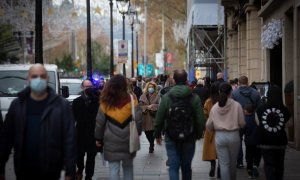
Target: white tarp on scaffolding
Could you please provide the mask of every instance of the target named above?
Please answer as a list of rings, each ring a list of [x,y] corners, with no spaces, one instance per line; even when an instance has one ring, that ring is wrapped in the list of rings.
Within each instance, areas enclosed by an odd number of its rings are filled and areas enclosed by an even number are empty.
[[[189,0],[190,6],[187,13],[188,15],[187,26],[186,37],[188,37],[190,30],[191,29],[193,25],[199,25],[208,26],[215,25],[217,26],[224,25],[224,7],[220,5],[218,0]]]

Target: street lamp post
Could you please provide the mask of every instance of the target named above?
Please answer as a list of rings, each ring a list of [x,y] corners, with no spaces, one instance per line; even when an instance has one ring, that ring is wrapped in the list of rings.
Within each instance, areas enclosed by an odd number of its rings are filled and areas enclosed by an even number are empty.
[[[136,19],[135,20],[136,11],[134,7],[130,4],[129,11],[130,19],[131,31],[132,31],[131,33],[132,37],[131,41],[132,45],[131,52],[131,73],[133,78],[134,76],[134,27]]]
[[[131,1],[127,0],[116,0],[117,6],[118,9],[120,14],[122,14],[123,24],[123,40],[125,40],[125,14],[129,13],[128,12],[129,2]],[[126,78],[126,66],[124,62],[123,65],[123,74]]]
[[[43,34],[42,17],[42,1],[38,0],[36,0],[35,3],[36,3],[35,18],[35,31],[36,35],[35,42],[35,63],[39,63],[43,64]]]
[[[91,26],[90,9],[90,0],[86,0],[87,17],[87,78],[90,79],[92,78],[92,63],[91,46]]]
[[[110,77],[113,77],[114,75],[114,54],[113,49],[114,51],[113,42],[113,4],[112,0],[110,0]]]
[[[139,11],[137,8],[136,13],[136,19],[135,23],[136,39],[136,68],[137,76],[139,75],[138,72],[139,55],[138,39],[138,35],[140,28],[140,22],[138,17],[138,13]]]

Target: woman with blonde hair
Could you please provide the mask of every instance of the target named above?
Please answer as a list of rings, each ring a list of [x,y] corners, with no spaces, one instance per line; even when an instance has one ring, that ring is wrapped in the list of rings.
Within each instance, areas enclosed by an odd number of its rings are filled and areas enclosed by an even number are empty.
[[[95,131],[96,145],[99,147],[103,146],[104,155],[104,159],[109,162],[110,176],[110,180],[116,180],[120,179],[120,165],[122,161],[122,163],[124,178],[126,180],[133,180],[133,159],[136,155],[136,153],[130,153],[129,150],[129,125],[132,120],[132,116],[134,115],[137,127],[139,134],[141,133],[141,112],[137,106],[138,102],[135,97],[128,93],[128,89],[126,79],[123,75],[114,75],[105,85],[103,90],[101,94],[100,103],[100,107],[96,119],[96,126]],[[135,108],[134,113],[136,114],[132,114],[132,108]]]
[[[154,149],[154,139],[153,135],[154,131],[154,124],[156,112],[158,108],[159,100],[159,98],[157,86],[153,81],[147,83],[143,92],[139,100],[140,102],[139,104],[142,111],[142,129],[143,129],[150,144],[149,151],[149,153],[153,153]]]

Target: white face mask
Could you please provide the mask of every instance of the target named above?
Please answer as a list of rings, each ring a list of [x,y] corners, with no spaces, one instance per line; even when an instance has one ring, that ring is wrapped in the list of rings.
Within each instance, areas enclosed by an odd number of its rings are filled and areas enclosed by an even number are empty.
[[[148,91],[150,94],[154,93],[154,88],[150,87],[149,89],[148,87]]]
[[[30,82],[30,87],[32,91],[38,94],[40,94],[46,91],[47,85],[47,80],[43,79],[42,80],[39,76],[38,78],[31,79]]]

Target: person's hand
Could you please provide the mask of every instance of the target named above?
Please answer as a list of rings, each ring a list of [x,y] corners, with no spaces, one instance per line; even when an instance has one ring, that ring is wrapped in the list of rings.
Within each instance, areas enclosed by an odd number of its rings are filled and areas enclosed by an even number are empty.
[[[101,147],[102,145],[101,141],[97,140],[96,141],[96,145],[97,147]]]
[[[70,176],[65,176],[65,180],[72,180],[72,177]]]
[[[149,105],[148,104],[147,109],[152,110],[150,109],[154,106],[152,105],[153,104]]]
[[[156,142],[158,145],[162,145],[162,138],[160,137],[158,138],[156,138]]]
[[[4,175],[0,175],[0,180],[5,180],[5,176]]]

